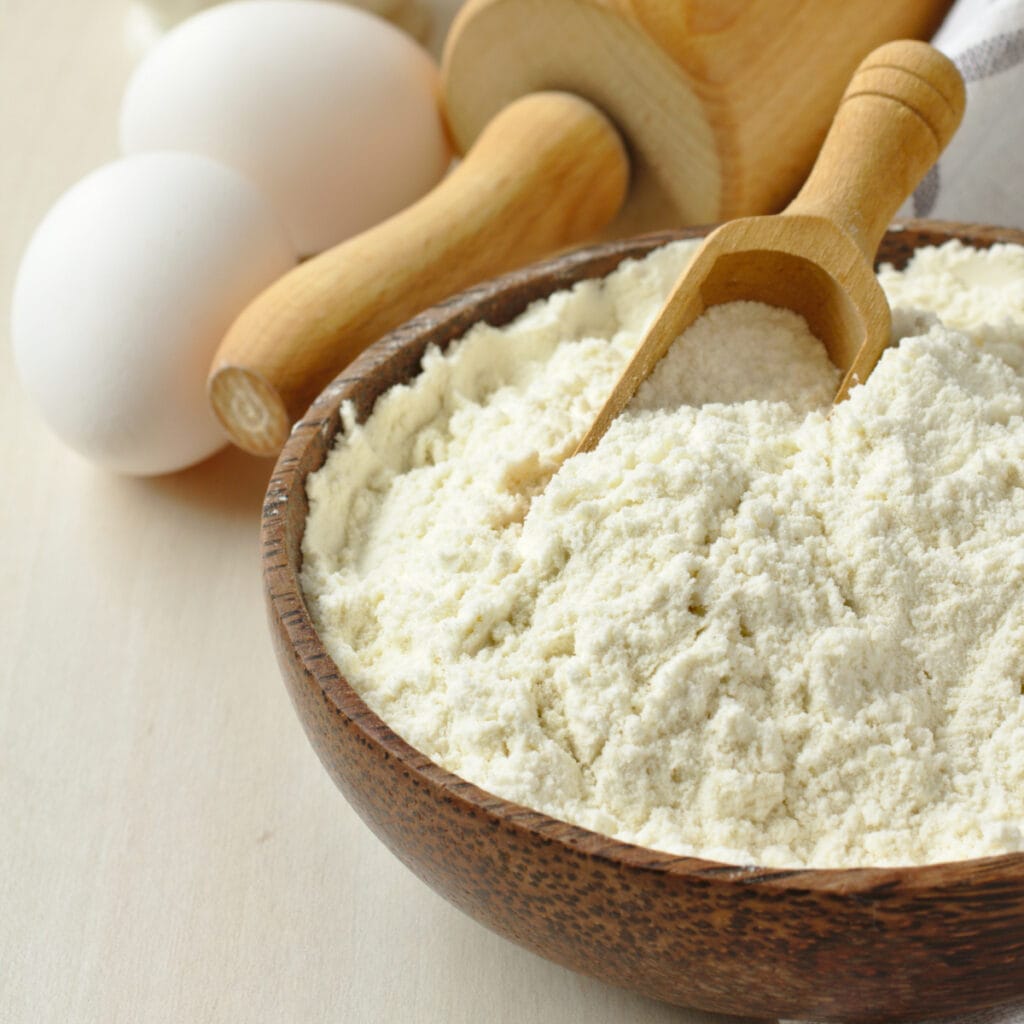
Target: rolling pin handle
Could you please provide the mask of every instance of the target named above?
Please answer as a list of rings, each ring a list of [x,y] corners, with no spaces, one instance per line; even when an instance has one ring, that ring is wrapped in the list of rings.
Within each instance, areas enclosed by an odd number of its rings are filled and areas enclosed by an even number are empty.
[[[499,112],[455,170],[422,200],[381,224],[299,265],[264,291],[236,319],[218,349],[208,379],[208,397],[216,415],[235,444],[257,455],[275,455],[313,398],[369,344],[425,308],[481,280],[588,239],[614,219],[625,198],[629,182],[629,162],[622,140],[610,121],[588,101],[566,93],[543,92],[526,95]]]

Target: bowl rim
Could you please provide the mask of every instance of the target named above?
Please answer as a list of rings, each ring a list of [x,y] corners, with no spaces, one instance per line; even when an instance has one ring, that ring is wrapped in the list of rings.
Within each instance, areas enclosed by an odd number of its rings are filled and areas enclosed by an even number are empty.
[[[371,709],[334,664],[313,625],[300,584],[301,544],[306,516],[305,478],[318,467],[304,467],[315,445],[328,452],[336,435],[339,409],[360,382],[410,347],[425,331],[452,322],[467,310],[476,310],[508,289],[558,273],[565,280],[537,298],[583,279],[604,277],[611,269],[588,274],[587,269],[605,262],[611,267],[673,241],[701,237],[717,225],[706,225],[634,236],[626,239],[584,246],[486,281],[445,300],[382,337],[353,361],[319,394],[301,420],[295,424],[277,461],[264,500],[261,529],[264,592],[271,625],[277,628],[325,699],[365,741],[379,747],[419,781],[515,830],[523,830],[567,848],[569,852],[634,870],[705,881],[712,878],[794,891],[866,896],[882,888],[910,893],[997,883],[1024,887],[1024,851],[918,865],[825,868],[805,867],[773,868],[755,864],[732,864],[694,856],[672,854],[612,838],[500,797],[440,766],[406,741]],[[885,240],[898,242],[901,232],[924,236],[911,249],[955,239],[980,249],[1004,242],[1024,245],[1024,230],[950,221],[907,219],[892,223]],[[288,536],[288,507],[295,500],[303,511],[297,536]],[[377,398],[375,394],[366,408],[357,408],[357,420],[364,421]],[[419,371],[419,356],[407,379]]]

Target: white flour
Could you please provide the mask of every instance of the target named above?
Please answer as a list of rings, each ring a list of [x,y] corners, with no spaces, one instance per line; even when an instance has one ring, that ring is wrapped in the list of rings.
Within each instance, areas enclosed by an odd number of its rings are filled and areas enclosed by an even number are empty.
[[[624,840],[677,853],[778,866],[922,863],[1024,849],[1024,248],[977,252],[954,245],[920,254],[908,274],[882,273],[902,342],[887,352],[868,383],[827,417],[838,374],[797,317],[759,305],[715,309],[676,345],[594,453],[559,463],[581,435],[693,246],[679,244],[534,306],[505,330],[478,324],[447,356],[431,353],[418,380],[383,397],[366,425],[354,427],[311,482],[303,580],[312,614],[334,660],[367,702],[405,738],[445,767],[501,796]]]

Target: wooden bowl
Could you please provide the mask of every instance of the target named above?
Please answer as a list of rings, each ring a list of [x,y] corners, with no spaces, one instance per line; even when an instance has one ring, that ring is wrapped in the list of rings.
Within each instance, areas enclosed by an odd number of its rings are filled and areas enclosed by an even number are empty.
[[[702,234],[693,230],[642,237],[578,251],[483,284],[428,311],[373,345],[323,392],[293,432],[279,459],[265,501],[262,532],[265,591],[278,658],[296,709],[318,755],[352,806],[399,858],[438,893],[488,927],[549,959],[607,982],[680,1005],[741,1015],[849,1020],[909,1019],[952,1014],[1024,997],[1024,854],[897,869],[782,870],[730,865],[661,853],[619,842],[497,798],[433,763],[394,733],[341,677],[313,628],[298,582],[306,511],[305,478],[321,466],[339,425],[339,404],[349,399],[364,419],[382,392],[415,376],[428,343],[443,347],[479,320],[504,325],[534,300],[579,280],[605,275],[626,257],[640,256],[666,241]],[[1024,233],[958,224],[915,222],[887,233],[879,258],[902,266],[915,248],[956,237],[981,248],[998,241],[1024,242]]]

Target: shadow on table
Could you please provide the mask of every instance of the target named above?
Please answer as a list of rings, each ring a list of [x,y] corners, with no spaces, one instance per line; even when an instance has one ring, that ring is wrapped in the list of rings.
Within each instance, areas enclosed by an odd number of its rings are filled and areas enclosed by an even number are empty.
[[[205,511],[225,518],[258,522],[261,512],[263,497],[274,466],[274,460],[250,455],[231,445],[202,463],[179,472],[163,476],[137,479],[131,482],[159,497],[200,507]]]

